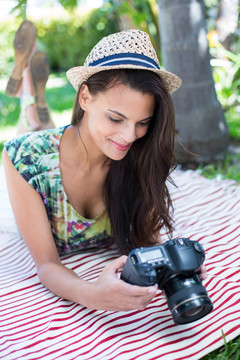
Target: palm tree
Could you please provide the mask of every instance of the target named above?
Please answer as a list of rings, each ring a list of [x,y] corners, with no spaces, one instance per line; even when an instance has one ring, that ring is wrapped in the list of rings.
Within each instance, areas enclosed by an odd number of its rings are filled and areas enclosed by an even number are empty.
[[[217,99],[212,75],[206,30],[203,0],[158,0],[159,8],[159,18],[163,64],[166,69],[175,73],[181,77],[183,81],[183,85],[173,96],[176,114],[176,128],[177,136],[187,149],[198,156],[194,157],[183,149],[176,140],[176,156],[179,161],[183,163],[192,160],[196,162],[209,161],[216,160],[227,149],[229,138],[229,134],[221,106]]]

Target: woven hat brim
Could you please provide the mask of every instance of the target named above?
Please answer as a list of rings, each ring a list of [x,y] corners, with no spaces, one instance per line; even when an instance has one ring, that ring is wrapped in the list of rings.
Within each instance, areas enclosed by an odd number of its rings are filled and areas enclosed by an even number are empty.
[[[74,67],[70,69],[66,72],[67,77],[69,81],[77,92],[80,85],[85,81],[91,76],[99,72],[107,70],[120,69],[127,69],[146,70],[151,71],[159,75],[163,81],[165,85],[168,92],[171,93],[175,92],[182,84],[182,80],[176,75],[172,73],[165,70],[152,69],[144,67],[124,64],[125,65],[102,66],[96,67],[98,66],[82,66]]]

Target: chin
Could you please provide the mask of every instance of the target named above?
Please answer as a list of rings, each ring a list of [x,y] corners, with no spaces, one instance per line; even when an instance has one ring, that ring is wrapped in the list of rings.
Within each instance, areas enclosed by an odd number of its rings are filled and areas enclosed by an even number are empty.
[[[123,159],[126,155],[125,153],[124,155],[120,156],[115,156],[117,155],[113,156],[109,156],[109,159],[116,161],[119,161]]]
[[[110,154],[110,152],[107,154],[108,158],[115,161],[119,161],[121,160],[127,155],[128,151],[121,153],[113,153],[111,152]]]

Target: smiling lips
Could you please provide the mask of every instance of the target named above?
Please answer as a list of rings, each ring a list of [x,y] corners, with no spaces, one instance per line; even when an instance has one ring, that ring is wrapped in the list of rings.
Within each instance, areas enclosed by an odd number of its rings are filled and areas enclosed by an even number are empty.
[[[129,149],[131,144],[126,145],[122,145],[112,140],[111,141],[116,148],[121,151],[125,151]]]

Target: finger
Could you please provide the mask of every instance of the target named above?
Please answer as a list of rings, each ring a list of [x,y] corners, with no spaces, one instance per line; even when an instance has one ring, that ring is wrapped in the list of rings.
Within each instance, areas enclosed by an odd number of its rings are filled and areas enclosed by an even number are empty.
[[[148,296],[153,297],[155,296],[157,292],[157,288],[154,286],[141,286],[129,284],[122,280],[119,280],[120,284],[119,285],[119,291],[123,294],[128,295],[132,297],[139,297]]]
[[[109,272],[113,274],[117,272],[124,266],[127,260],[127,256],[124,255],[116,259],[108,264],[107,264],[105,268],[107,272]]]
[[[155,294],[151,293],[153,294],[148,294],[144,296],[129,296],[126,301],[126,305],[127,303],[129,307],[130,306],[136,309],[143,309],[152,301],[155,296]]]
[[[201,279],[204,280],[207,278],[207,273],[206,268],[203,264],[200,268],[201,273],[200,274]]]

